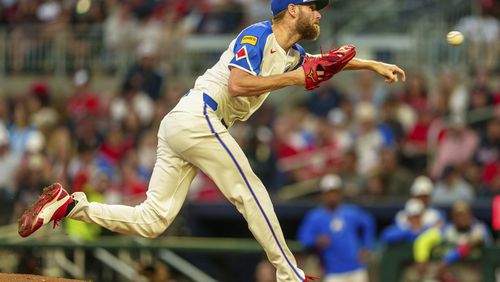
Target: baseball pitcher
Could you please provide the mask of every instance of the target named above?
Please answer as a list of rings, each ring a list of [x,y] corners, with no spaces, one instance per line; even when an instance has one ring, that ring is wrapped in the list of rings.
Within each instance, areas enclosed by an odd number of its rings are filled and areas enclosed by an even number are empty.
[[[297,42],[301,40],[315,40],[320,34],[320,11],[328,4],[328,0],[271,0],[272,20],[253,24],[242,31],[229,45],[216,64],[197,79],[193,88],[181,98],[176,107],[164,117],[158,132],[157,158],[147,193],[147,199],[141,204],[134,207],[121,205],[111,205],[89,202],[83,192],[77,192],[70,195],[57,182],[46,188],[39,199],[19,218],[19,234],[25,238],[52,220],[56,223],[65,217],[99,225],[112,231],[151,238],[155,238],[164,232],[177,215],[184,201],[190,185],[198,170],[202,171],[214,181],[225,196],[238,210],[248,222],[248,227],[265,251],[269,260],[277,269],[277,281],[308,281],[309,277],[299,268],[286,243],[271,201],[265,187],[253,172],[245,155],[227,129],[237,120],[245,121],[261,106],[271,91],[292,85],[303,85],[307,90],[314,89],[341,70],[369,69],[383,76],[387,83],[397,82],[400,75],[405,81],[405,73],[397,66],[374,61],[355,59],[355,47],[349,45],[315,56],[307,54]]]

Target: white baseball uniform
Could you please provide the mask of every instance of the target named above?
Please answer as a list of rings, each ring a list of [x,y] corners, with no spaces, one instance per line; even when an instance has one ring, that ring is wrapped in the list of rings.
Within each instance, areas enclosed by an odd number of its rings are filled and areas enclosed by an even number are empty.
[[[230,44],[217,63],[196,80],[195,86],[181,99],[176,107],[165,116],[159,128],[157,158],[147,193],[147,199],[141,204],[135,207],[89,203],[82,192],[72,194],[78,202],[68,217],[99,225],[116,232],[153,238],[162,234],[175,218],[184,201],[191,182],[199,169],[209,176],[229,200],[247,220],[249,229],[264,249],[270,261],[277,268],[277,281],[304,281],[304,272],[299,269],[293,256],[286,244],[270,198],[265,187],[252,170],[248,161],[242,150],[226,129],[237,120],[245,120],[262,105],[269,93],[248,97],[231,97],[228,93],[228,83],[231,67],[239,68],[255,76],[268,76],[282,73],[300,67],[305,53],[302,47],[297,44],[286,53],[276,41],[269,20],[249,26],[241,32]]]

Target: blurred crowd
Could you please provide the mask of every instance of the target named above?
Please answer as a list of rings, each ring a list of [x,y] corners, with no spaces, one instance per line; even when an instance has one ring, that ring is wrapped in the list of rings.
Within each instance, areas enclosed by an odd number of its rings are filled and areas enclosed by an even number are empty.
[[[409,185],[418,174],[429,175],[436,184],[435,203],[449,205],[458,199],[470,202],[477,198],[489,198],[499,193],[498,182],[500,123],[498,107],[499,89],[493,82],[498,81],[498,75],[480,71],[467,78],[451,70],[443,70],[432,86],[424,74],[411,71],[403,89],[385,89],[371,73],[361,73],[346,91],[336,87],[335,81],[306,96],[303,100],[277,116],[273,108],[265,108],[248,124],[238,125],[238,130],[246,131],[246,140],[241,142],[267,186],[278,190],[285,185],[318,178],[327,173],[337,173],[346,184],[346,197],[350,199],[368,198],[377,199],[409,196]],[[273,166],[277,168],[277,172],[272,171]]]
[[[334,263],[332,273],[363,268],[373,250],[375,229],[371,216],[357,207],[340,205],[342,201],[353,203],[407,203],[395,217],[393,225],[382,231],[380,240],[387,244],[404,241],[427,246],[417,248],[415,257],[420,269],[425,268],[429,257],[427,237],[456,243],[462,229],[473,230],[477,224],[469,204],[490,203],[500,192],[500,77],[498,61],[498,20],[485,16],[465,18],[456,26],[461,30],[479,46],[470,50],[479,50],[486,39],[486,55],[470,54],[471,58],[483,58],[469,73],[443,68],[435,77],[418,70],[407,70],[407,81],[400,88],[387,86],[371,72],[352,73],[347,84],[335,79],[312,92],[304,93],[299,100],[281,104],[267,103],[245,123],[237,123],[230,131],[245,152],[252,166],[275,200],[317,200],[310,196],[322,195],[321,199],[340,219],[332,222],[332,236],[347,236],[354,247],[342,252],[333,252],[351,257],[341,259],[346,265]],[[193,85],[173,82],[159,63],[178,57],[179,44],[189,33],[208,34],[236,33],[246,24],[270,18],[269,0],[161,0],[70,0],[2,0],[0,4],[0,24],[8,30],[9,72],[24,72],[30,56],[51,44],[66,44],[74,63],[70,79],[71,91],[61,94],[61,90],[46,77],[40,76],[25,87],[21,93],[5,93],[0,98],[0,225],[14,223],[21,212],[36,199],[42,188],[56,181],[72,192],[85,191],[91,201],[132,205],[142,202],[156,158],[156,133],[162,118]],[[126,69],[118,89],[98,89],[93,82],[95,73],[87,65],[94,48],[103,48],[109,56],[128,56],[134,61]],[[187,199],[193,202],[226,201],[213,182],[200,172],[192,185]],[[334,260],[327,253],[328,248],[336,248],[335,242],[307,230],[305,221],[298,237],[307,248],[319,247],[323,261]],[[470,244],[446,251],[438,274],[447,278],[447,267],[459,257],[468,255],[477,242],[473,234]],[[67,221],[67,233],[80,239],[92,240],[101,230],[75,221]],[[343,216],[351,222],[349,232],[354,232],[355,222],[366,233],[361,240],[345,232]],[[267,263],[258,266],[259,282],[274,279]],[[168,271],[160,267],[144,266],[144,276],[161,276]],[[324,184],[322,180],[331,175],[338,177],[337,184]],[[489,34],[478,35],[476,27],[491,26]],[[482,238],[481,243],[490,240],[486,230],[479,224]],[[436,207],[451,208],[450,220]],[[103,40],[88,40],[94,36]],[[335,195],[341,186],[341,195]]]
[[[312,93],[306,93],[297,101],[286,106],[267,103],[246,123],[237,123],[230,131],[246,153],[254,169],[272,194],[277,197],[300,186],[300,192],[286,199],[301,198],[316,193],[318,180],[327,173],[336,173],[345,184],[345,199],[357,201],[390,201],[394,198],[405,199],[410,196],[410,185],[417,175],[428,175],[436,186],[433,199],[435,204],[448,206],[460,199],[469,203],[477,199],[489,199],[500,193],[500,94],[497,73],[479,71],[469,76],[448,69],[441,72],[437,78],[427,78],[424,73],[409,71],[408,80],[402,88],[389,88],[370,72],[360,72],[347,87],[339,87],[335,79]],[[190,87],[173,83],[167,84],[150,49],[144,49],[122,79],[122,83],[115,95],[104,95],[104,91],[95,89],[92,83],[92,72],[81,68],[72,76],[72,93],[56,97],[47,80],[35,80],[24,92],[0,98],[0,188],[2,200],[8,204],[4,209],[13,213],[2,213],[3,222],[12,221],[43,187],[57,180],[72,191],[92,190],[102,194],[107,202],[140,201],[144,195],[156,156],[156,131],[160,121]],[[201,174],[193,182],[189,196],[191,201],[212,201],[225,200],[209,178]]]
[[[6,0],[0,2],[0,25],[7,34],[6,52],[11,61],[8,62],[8,70],[14,73],[25,71],[50,71],[50,66],[30,68],[28,61],[44,56],[66,56],[72,59],[74,69],[88,66],[90,57],[96,52],[110,60],[116,57],[126,56],[127,52],[134,51],[142,45],[155,49],[164,60],[173,59],[180,44],[189,33],[206,34],[236,33],[247,23],[270,18],[269,0],[198,0],[194,1],[172,0],[75,0],[68,1],[56,0]],[[62,49],[67,50],[68,54],[53,54]]]

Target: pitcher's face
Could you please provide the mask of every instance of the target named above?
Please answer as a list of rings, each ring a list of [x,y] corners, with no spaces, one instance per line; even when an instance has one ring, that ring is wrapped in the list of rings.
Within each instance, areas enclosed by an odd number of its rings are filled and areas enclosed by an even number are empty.
[[[308,5],[299,5],[299,17],[296,23],[296,29],[303,39],[310,40],[315,40],[319,37],[320,33],[320,27],[319,22],[321,18],[321,14],[316,9],[316,4],[310,4]]]

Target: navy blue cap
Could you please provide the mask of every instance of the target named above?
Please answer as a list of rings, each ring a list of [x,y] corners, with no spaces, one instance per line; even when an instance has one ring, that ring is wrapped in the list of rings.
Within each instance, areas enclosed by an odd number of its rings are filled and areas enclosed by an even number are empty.
[[[323,8],[328,4],[329,0],[272,0],[271,4],[271,8],[273,15],[275,15],[284,10],[287,9],[287,8],[289,4],[302,5],[300,4],[316,3],[316,8],[317,10],[321,10]]]

